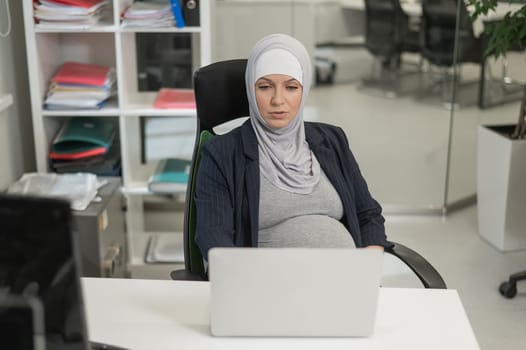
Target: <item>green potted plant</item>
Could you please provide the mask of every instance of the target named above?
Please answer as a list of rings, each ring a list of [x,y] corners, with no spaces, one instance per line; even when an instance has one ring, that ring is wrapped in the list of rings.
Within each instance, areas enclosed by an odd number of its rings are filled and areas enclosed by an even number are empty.
[[[485,53],[486,56],[492,56],[496,59],[507,54],[510,50],[519,50],[521,51],[526,49],[526,0],[508,0],[508,4],[516,4],[516,6],[508,9],[502,18],[485,23],[484,27],[484,31],[487,36],[487,47]],[[467,0],[467,4],[472,8],[471,15],[473,22],[482,16],[486,16],[496,11],[500,1],[496,0]],[[510,135],[514,139],[526,137],[526,124],[524,111],[526,99],[526,81],[523,81],[524,86],[520,113],[518,122],[512,135]]]
[[[517,125],[480,125],[478,130],[477,171],[478,221],[479,234],[500,251],[507,251],[521,249],[526,249],[526,216],[523,211],[526,206],[526,187],[523,182],[526,175],[526,82],[525,80],[522,98]],[[526,0],[508,1],[516,4],[500,19],[484,23],[484,30],[487,40],[486,56],[497,58],[504,56],[511,50],[524,50],[526,46]],[[481,16],[491,15],[500,5],[497,0],[468,0],[467,4],[471,6],[471,16],[474,21]]]

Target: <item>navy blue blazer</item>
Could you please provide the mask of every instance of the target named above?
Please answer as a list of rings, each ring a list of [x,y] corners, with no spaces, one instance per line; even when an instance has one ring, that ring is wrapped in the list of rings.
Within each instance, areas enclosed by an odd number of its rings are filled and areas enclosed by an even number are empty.
[[[256,247],[258,243],[258,232],[260,181],[258,147],[257,138],[248,119],[242,126],[224,135],[218,135],[203,145],[202,155],[196,180],[195,202],[196,206],[196,225],[195,240],[203,255],[207,259],[208,250],[213,247],[228,247],[235,246]],[[341,221],[350,233],[357,247],[372,245],[391,246],[385,236],[384,221],[379,203],[373,199],[351,151],[346,136],[341,128],[326,124],[310,122],[305,122],[306,140],[328,178],[341,198],[344,210],[344,214]]]

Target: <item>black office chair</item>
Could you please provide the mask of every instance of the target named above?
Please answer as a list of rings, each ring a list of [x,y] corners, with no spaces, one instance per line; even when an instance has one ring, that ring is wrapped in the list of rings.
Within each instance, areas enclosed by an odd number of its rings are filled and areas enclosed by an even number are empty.
[[[526,270],[524,270],[510,275],[508,280],[501,283],[499,287],[499,291],[501,295],[509,299],[513,298],[516,296],[517,292],[517,282],[521,281],[526,280]]]
[[[478,95],[478,80],[461,83],[461,77],[454,77],[448,70],[456,64],[458,68],[464,63],[484,64],[485,36],[476,37],[473,30],[473,24],[463,0],[422,0],[421,49],[422,56],[433,66],[439,68],[440,72],[438,81],[432,78],[431,90],[418,97],[436,96],[435,86],[440,87],[441,98],[439,103],[449,108],[453,108],[453,98],[457,97],[457,106],[476,104]],[[458,96],[453,96],[453,83],[455,87]],[[457,46],[455,53],[456,32],[458,28]],[[457,8],[460,10],[457,25]],[[465,93],[459,89],[464,86]],[[474,86],[468,93],[469,86]]]
[[[420,38],[418,24],[411,21],[409,16],[405,13],[400,4],[400,0],[365,0],[365,47],[376,59],[371,76],[362,79],[362,89],[371,88],[384,91],[386,96],[398,96],[412,91],[403,87],[400,80],[404,73],[401,69],[401,55],[405,52],[420,53]],[[413,84],[412,90],[418,89],[418,85]],[[421,67],[412,73],[418,73]]]
[[[201,68],[194,73],[194,84],[197,106],[197,131],[196,144],[194,150],[186,198],[184,229],[184,246],[185,270],[171,271],[171,278],[178,280],[206,280],[207,278],[202,256],[194,240],[195,226],[195,206],[194,202],[195,180],[199,165],[201,144],[213,136],[213,128],[226,122],[249,115],[249,110],[244,77],[247,59],[239,59],[218,62]],[[446,288],[445,282],[433,266],[417,253],[401,244],[395,242],[393,247],[385,252],[395,255],[405,263],[416,275],[426,288]]]

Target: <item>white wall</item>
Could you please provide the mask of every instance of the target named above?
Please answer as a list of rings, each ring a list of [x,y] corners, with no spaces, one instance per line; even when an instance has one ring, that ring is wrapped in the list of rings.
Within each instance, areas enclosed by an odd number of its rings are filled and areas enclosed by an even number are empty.
[[[9,0],[11,15],[12,28],[10,36],[6,38],[0,37],[0,94],[12,93],[13,97],[13,104],[7,109],[0,113],[0,190],[4,189],[24,172],[34,171],[35,167],[34,149],[29,91],[26,60],[25,42],[23,25],[22,6],[22,1],[16,0]],[[5,4],[5,0],[0,0],[0,30],[5,33],[7,26],[7,16]]]

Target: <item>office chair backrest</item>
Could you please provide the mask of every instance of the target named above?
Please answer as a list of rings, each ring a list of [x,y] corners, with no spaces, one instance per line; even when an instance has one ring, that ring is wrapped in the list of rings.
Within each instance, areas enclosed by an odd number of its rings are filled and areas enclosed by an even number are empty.
[[[212,131],[212,128],[225,122],[241,117],[248,116],[249,112],[248,102],[245,85],[245,72],[247,61],[246,59],[235,59],[214,63],[199,69],[194,73],[194,86],[196,98],[197,115],[199,132],[203,130]]]
[[[400,51],[402,43],[408,24],[408,17],[404,12],[401,7],[399,0],[365,0],[366,17],[365,24],[366,37],[365,44],[366,48],[374,55],[388,58]]]
[[[214,63],[199,69],[194,73],[194,87],[196,100],[197,118],[197,132],[186,196],[183,234],[184,242],[185,266],[186,270],[199,275],[205,278],[205,271],[201,253],[195,242],[195,205],[194,201],[195,181],[199,165],[201,149],[202,144],[214,136],[213,128],[226,122],[249,115],[249,109],[244,77],[247,63],[247,59],[236,59]]]
[[[463,0],[451,0],[423,0],[422,5],[422,53],[425,58],[435,65],[445,66],[449,66],[453,65],[455,61],[454,56],[455,34],[457,29],[457,9],[460,4],[460,12],[458,18],[458,39],[457,60],[459,63],[464,62],[472,62],[479,63],[482,57],[481,52],[481,46],[473,31],[473,25],[466,7]]]

